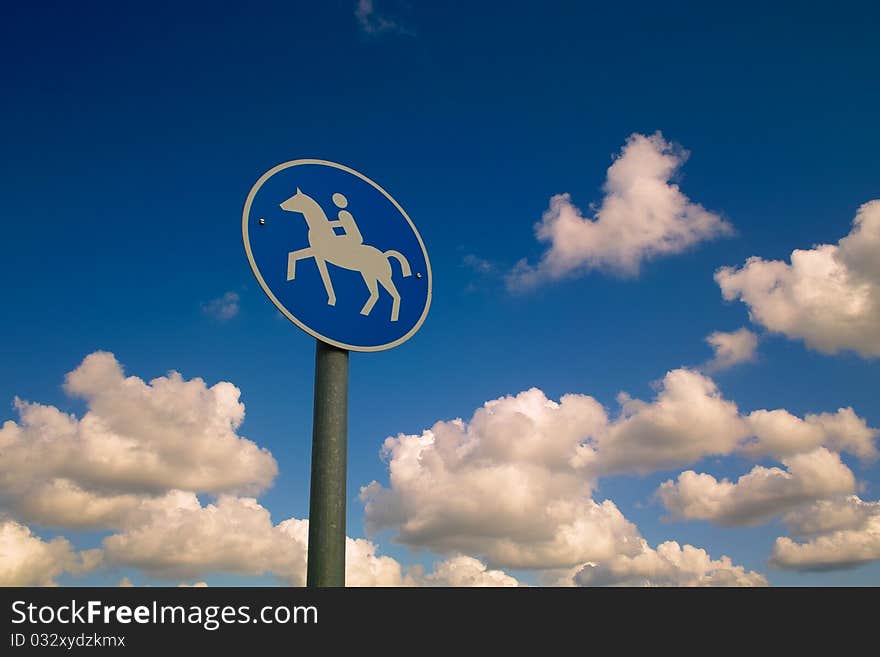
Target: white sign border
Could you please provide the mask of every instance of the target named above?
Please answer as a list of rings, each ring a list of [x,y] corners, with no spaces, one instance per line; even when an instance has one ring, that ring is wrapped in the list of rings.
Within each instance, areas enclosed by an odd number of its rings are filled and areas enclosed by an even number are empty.
[[[334,162],[318,159],[299,159],[282,163],[269,170],[261,176],[250,190],[245,203],[242,216],[242,234],[245,251],[252,270],[262,289],[281,313],[302,330],[319,340],[342,349],[361,352],[372,352],[388,350],[400,345],[412,337],[422,325],[430,308],[432,297],[432,271],[426,248],[419,232],[407,213],[388,192],[370,178],[351,168]],[[277,298],[265,282],[253,257],[249,240],[249,220],[251,207],[253,200],[265,182],[275,174],[287,168],[308,164],[328,166],[347,172],[366,182],[383,194],[395,207],[408,222],[417,239],[423,254],[427,270],[427,298],[422,314],[414,326],[403,336],[392,342],[375,346],[364,346],[352,345],[333,340],[317,332],[295,317]]]

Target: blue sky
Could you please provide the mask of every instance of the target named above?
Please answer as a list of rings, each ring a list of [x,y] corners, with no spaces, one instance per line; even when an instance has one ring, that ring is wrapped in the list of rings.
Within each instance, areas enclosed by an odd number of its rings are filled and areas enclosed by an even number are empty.
[[[112,352],[128,374],[149,380],[170,372],[238,386],[247,414],[239,433],[271,451],[280,473],[258,499],[275,521],[307,517],[314,341],[278,314],[252,277],[240,240],[241,209],[250,187],[265,170],[288,159],[321,158],[353,166],[390,191],[418,226],[431,258],[434,280],[432,310],[418,335],[393,351],[351,356],[348,534],[363,538],[365,517],[356,491],[373,480],[389,486],[387,466],[378,455],[385,437],[419,433],[441,420],[468,419],[484,402],[536,387],[552,400],[570,392],[593,396],[614,416],[619,391],[649,402],[657,393],[652,384],[677,367],[698,367],[712,356],[705,336],[746,326],[761,336],[756,360],[711,375],[721,392],[743,412],[784,408],[798,416],[850,407],[871,427],[880,427],[877,360],[846,349],[829,355],[750,320],[746,303],[724,300],[713,275],[720,266],[742,267],[749,257],[788,261],[792,250],[835,243],[848,234],[860,205],[880,197],[876,21],[880,16],[870,4],[827,7],[634,3],[619,7],[586,3],[475,3],[465,8],[437,3],[376,2],[356,16],[357,3],[341,0],[327,3],[189,4],[30,3],[10,8],[3,26],[2,172],[6,321],[0,323],[0,420],[16,420],[15,396],[82,416],[87,407],[61,389],[64,376],[96,349]],[[658,132],[691,153],[674,175],[682,193],[733,226],[736,233],[645,261],[637,277],[583,269],[525,291],[509,291],[503,278],[522,257],[535,264],[545,249],[533,231],[553,195],[566,193],[585,214],[602,203],[606,172],[631,135]],[[686,468],[736,480],[757,462],[732,453],[639,474],[600,477],[593,498],[612,500],[652,547],[667,540],[688,543],[765,575],[771,584],[880,584],[880,565],[805,573],[767,566],[776,539],[787,531],[778,516],[756,527],[721,528],[705,520],[661,520],[666,513],[653,492]],[[372,538],[386,556],[427,567],[444,556],[436,550],[410,551],[390,528]],[[138,584],[163,582],[145,571],[112,564],[80,577],[61,573],[58,582],[114,584],[125,574]],[[40,537],[66,536],[77,549],[98,548],[109,530],[79,530],[28,523]],[[878,465],[843,454],[866,501],[878,499]],[[275,577],[210,572],[187,579],[221,583],[274,583]],[[229,291],[239,295],[238,312],[224,321],[204,308]],[[495,564],[524,582],[538,582],[538,571]]]

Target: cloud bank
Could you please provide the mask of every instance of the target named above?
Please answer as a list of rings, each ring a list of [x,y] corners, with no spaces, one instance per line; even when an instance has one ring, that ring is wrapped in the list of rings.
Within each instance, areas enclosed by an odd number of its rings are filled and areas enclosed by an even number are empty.
[[[126,377],[114,355],[96,351],[65,377],[65,391],[86,401],[88,411],[80,418],[60,412],[57,408],[15,400],[20,421],[7,421],[0,430],[0,500],[17,517],[53,527],[114,529],[98,549],[77,552],[65,537],[44,541],[17,520],[0,517],[0,585],[51,585],[63,573],[82,574],[99,566],[135,568],[153,578],[168,581],[194,580],[219,572],[251,576],[268,575],[287,585],[305,585],[308,520],[289,519],[274,525],[268,511],[251,495],[270,486],[278,468],[271,453],[236,433],[245,416],[238,389],[225,381],[209,387],[200,379],[185,380],[177,372],[146,382],[136,377]],[[429,572],[420,567],[406,568],[394,559],[378,554],[378,547],[368,540],[347,538],[346,546],[348,586],[516,586],[519,581],[466,555],[453,555]],[[216,496],[215,502],[202,504],[196,494]]]
[[[734,483],[690,470],[662,485],[657,496],[674,516],[684,519],[702,519],[725,525],[755,524],[823,498],[855,492],[857,481],[836,450],[846,450],[868,460],[874,457],[877,432],[849,408],[800,418],[783,409],[742,414],[733,402],[724,398],[711,378],[691,369],[672,370],[656,385],[657,394],[650,402],[619,395],[620,412],[613,417],[594,398],[570,393],[555,402],[537,388],[487,402],[468,420],[439,421],[423,433],[386,438],[382,451],[390,469],[387,487],[375,481],[361,489],[368,532],[392,529],[399,543],[442,553],[464,553],[478,556],[492,567],[567,572],[544,580],[558,583],[572,580],[582,570],[581,582],[683,582],[694,585],[714,581],[755,582],[753,574],[727,570],[692,545],[674,549],[651,548],[611,500],[592,499],[599,479],[623,472],[645,473],[723,455],[781,459],[784,468],[757,466]],[[676,570],[676,564],[697,564],[693,570]],[[662,574],[646,575],[648,564]],[[689,558],[699,553],[706,557],[701,561]],[[633,571],[633,577],[612,574]]]
[[[177,489],[213,494],[230,493],[257,493],[270,486],[278,469],[272,454],[236,433],[244,418],[244,405],[239,401],[240,391],[233,384],[223,381],[209,387],[199,378],[187,380],[175,372],[148,382],[136,377],[126,377],[113,354],[95,351],[66,377],[64,388],[71,395],[85,399],[88,410],[80,419],[62,412],[55,407],[15,400],[20,422],[8,421],[0,428],[0,500],[19,517],[45,525],[80,528],[109,526],[115,528],[149,506],[153,500]]]
[[[799,417],[782,408],[742,414],[705,373],[680,367],[657,381],[653,398],[641,401],[621,392],[615,413],[588,395],[570,394],[553,401],[537,388],[487,402],[467,420],[440,421],[424,433],[386,438],[382,449],[389,466],[389,485],[373,482],[360,490],[369,532],[391,529],[402,544],[431,550],[443,558],[430,571],[386,557],[370,539],[346,539],[347,581],[350,586],[516,586],[520,582],[504,570],[538,570],[542,581],[571,585],[762,585],[764,577],[693,546],[667,541],[652,548],[612,500],[594,499],[600,479],[620,473],[647,473],[726,455],[779,459],[783,467],[757,466],[734,482],[689,470],[661,485],[657,496],[674,516],[731,525],[754,524],[781,513],[795,538],[779,537],[773,556],[774,566],[802,569],[839,567],[874,559],[876,504],[858,501],[855,477],[839,456],[844,450],[868,463],[877,457],[875,430],[851,408]],[[50,406],[16,401],[20,420],[6,422],[0,430],[0,497],[13,517],[0,522],[0,583],[52,584],[63,573],[81,573],[100,566],[134,568],[154,579],[175,582],[204,580],[216,572],[273,577],[282,584],[301,585],[305,582],[308,521],[294,518],[276,523],[254,496],[269,486],[278,469],[270,453],[237,433],[245,414],[236,387],[224,381],[209,387],[200,379],[185,380],[176,372],[149,382],[125,375],[112,353],[95,352],[66,377],[65,391],[86,400],[87,410],[79,419]],[[77,552],[65,538],[42,540],[19,520],[50,526],[112,530],[98,549]]]

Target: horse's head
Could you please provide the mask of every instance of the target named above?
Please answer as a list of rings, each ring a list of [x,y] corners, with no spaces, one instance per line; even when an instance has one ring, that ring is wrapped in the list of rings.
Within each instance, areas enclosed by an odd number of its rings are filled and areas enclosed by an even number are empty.
[[[303,193],[298,187],[295,194],[280,204],[281,208],[286,211],[297,212],[304,212],[315,201]]]

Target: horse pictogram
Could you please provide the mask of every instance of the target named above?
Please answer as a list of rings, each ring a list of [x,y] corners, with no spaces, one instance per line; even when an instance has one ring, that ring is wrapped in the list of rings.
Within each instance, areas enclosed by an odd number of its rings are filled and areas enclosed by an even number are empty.
[[[347,198],[337,192],[331,199],[340,210],[337,220],[330,220],[318,202],[297,188],[296,194],[279,205],[283,210],[302,214],[308,226],[309,247],[293,251],[288,254],[287,281],[295,280],[296,261],[313,257],[326,291],[328,305],[335,306],[336,297],[327,267],[327,263],[349,270],[357,271],[361,274],[369,292],[369,296],[359,314],[369,315],[379,298],[378,285],[382,286],[392,297],[391,321],[398,321],[401,297],[392,279],[391,257],[399,261],[404,278],[411,275],[410,264],[402,254],[395,250],[382,251],[363,242],[363,238],[352,214],[347,209]],[[337,234],[334,228],[341,228],[345,234]]]

